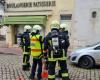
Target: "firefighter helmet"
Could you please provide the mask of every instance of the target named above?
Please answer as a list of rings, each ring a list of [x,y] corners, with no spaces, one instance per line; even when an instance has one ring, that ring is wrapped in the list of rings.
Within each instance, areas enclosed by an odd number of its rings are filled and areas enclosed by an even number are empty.
[[[24,27],[24,31],[31,30],[31,26],[29,25],[25,25]]]
[[[64,23],[63,22],[60,26],[60,28],[65,30],[66,32],[68,29],[68,25]]]
[[[51,29],[56,28],[54,29],[59,29],[60,23],[59,25],[59,21],[55,20],[54,19],[51,23]]]
[[[34,25],[33,28],[32,32],[36,33],[38,29],[39,33],[40,32],[42,28],[41,27],[40,25]]]

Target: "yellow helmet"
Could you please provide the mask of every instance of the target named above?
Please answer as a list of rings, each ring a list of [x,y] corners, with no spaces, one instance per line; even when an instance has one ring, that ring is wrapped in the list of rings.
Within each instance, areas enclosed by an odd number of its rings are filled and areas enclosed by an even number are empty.
[[[60,23],[59,25],[59,21],[55,20],[54,19],[51,23],[51,29],[55,28],[58,29],[59,29]]]
[[[41,29],[42,29],[40,25],[34,25],[33,28],[32,32],[36,33],[37,30],[41,31]]]
[[[25,25],[24,27],[24,31],[29,30],[31,30],[31,26],[29,25]]]
[[[66,32],[68,29],[68,25],[64,23],[63,22],[60,26],[60,28],[64,28]]]

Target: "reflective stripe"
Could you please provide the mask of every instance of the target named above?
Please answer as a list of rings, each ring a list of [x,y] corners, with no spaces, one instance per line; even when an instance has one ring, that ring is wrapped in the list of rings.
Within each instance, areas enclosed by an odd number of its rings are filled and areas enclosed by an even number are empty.
[[[56,66],[56,70],[60,70],[61,68],[59,64]]]
[[[50,45],[52,43],[50,39],[49,41]]]
[[[55,75],[48,75],[48,78],[52,79],[55,78]]]
[[[40,40],[34,39],[32,37],[31,41],[38,41]]]
[[[66,60],[68,58],[66,57],[62,58],[48,58],[49,61],[53,61],[62,60]]]
[[[28,52],[23,52],[23,54],[31,54]]]
[[[31,49],[32,52],[41,52],[41,49]]]
[[[25,52],[25,46],[23,46],[23,52]]]
[[[42,52],[41,47],[40,40],[39,42],[40,35],[36,35],[34,36],[30,36],[30,46],[31,50],[31,54],[34,58],[34,56],[37,57],[40,55],[41,55]]]
[[[56,61],[56,59],[52,58],[54,59],[51,58],[48,58],[48,61]]]
[[[62,73],[62,77],[68,77],[69,76],[68,73]]]
[[[57,58],[57,60],[67,60],[67,57],[63,57],[61,58]]]
[[[63,52],[63,57],[65,57],[65,50],[63,49],[62,48]]]
[[[23,37],[23,41],[25,44],[25,39]]]
[[[51,51],[51,57],[53,60],[53,51]]]

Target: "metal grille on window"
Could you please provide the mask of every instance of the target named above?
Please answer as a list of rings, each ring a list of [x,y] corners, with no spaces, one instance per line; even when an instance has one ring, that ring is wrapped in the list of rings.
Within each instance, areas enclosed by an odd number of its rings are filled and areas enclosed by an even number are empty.
[[[64,14],[60,15],[61,20],[71,20],[72,16],[72,14]]]

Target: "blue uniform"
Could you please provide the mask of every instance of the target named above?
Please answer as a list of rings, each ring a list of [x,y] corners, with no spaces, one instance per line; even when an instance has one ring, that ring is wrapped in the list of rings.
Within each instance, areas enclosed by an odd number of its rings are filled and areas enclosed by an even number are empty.
[[[71,80],[69,79],[68,70],[67,70],[67,64],[66,64],[67,55],[66,54],[67,53],[67,49],[69,47],[69,42],[67,42],[67,37],[66,37],[65,33],[61,33],[61,32],[59,32],[59,30],[56,29],[53,30],[45,37],[45,40],[44,40],[44,50],[48,49],[48,54],[47,55],[48,55],[48,73],[49,75],[48,75],[48,78],[49,80],[55,80],[55,66],[56,66],[56,61],[58,61],[59,64],[61,69],[61,73],[62,73],[62,80]],[[53,40],[52,37],[55,37],[54,41],[55,43],[54,44],[52,43],[52,40]],[[56,36],[53,36],[54,32]],[[53,48],[53,45],[57,47]],[[59,46],[56,46],[57,44],[58,43]],[[58,36],[58,39],[57,39],[57,36]],[[57,34],[55,32],[57,32]],[[57,43],[56,41],[58,41]]]
[[[30,64],[29,59],[30,61],[30,37],[29,32],[24,32],[21,36],[21,46],[23,50],[23,70],[29,70]]]

